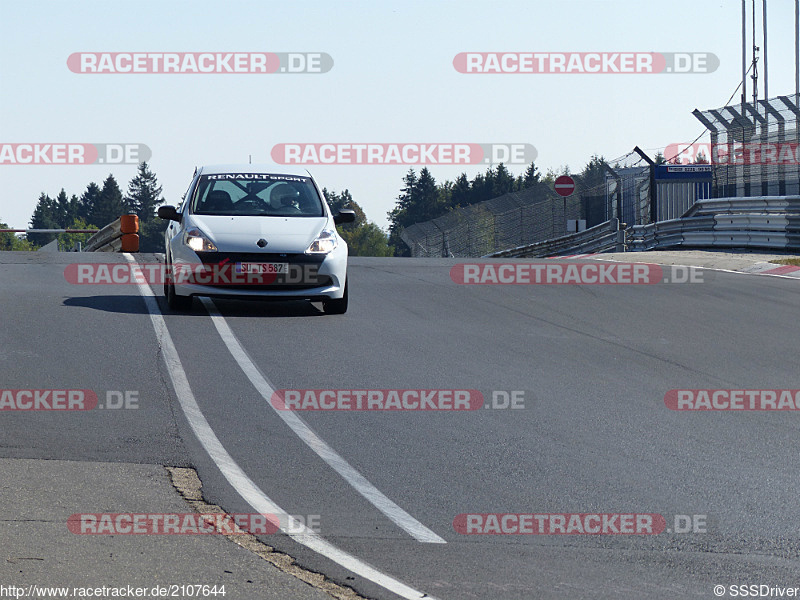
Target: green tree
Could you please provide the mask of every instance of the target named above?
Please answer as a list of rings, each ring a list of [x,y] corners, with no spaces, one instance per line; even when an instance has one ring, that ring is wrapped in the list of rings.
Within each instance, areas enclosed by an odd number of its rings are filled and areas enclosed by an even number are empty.
[[[417,190],[414,203],[414,211],[421,217],[423,221],[432,219],[440,216],[443,212],[443,208],[439,203],[439,191],[435,180],[427,167],[423,167],[419,174],[419,178],[417,182]]]
[[[140,224],[156,219],[156,206],[166,201],[162,196],[162,187],[158,185],[156,175],[149,168],[146,162],[139,163],[137,175],[129,183],[128,190],[125,200],[129,212],[134,212],[139,216]]]
[[[410,250],[400,236],[403,229],[415,222],[412,209],[415,197],[417,193],[416,189],[418,178],[416,172],[411,167],[403,179],[404,186],[401,190],[401,194],[397,198],[394,209],[388,213],[389,223],[389,242],[395,249],[395,256],[410,256]]]
[[[471,190],[469,204],[475,204],[489,199],[491,199],[494,175],[493,169],[489,168],[485,174],[477,174],[471,182]]]
[[[605,167],[606,163],[605,159],[601,156],[593,155],[580,174],[576,175],[575,177],[582,190],[597,189],[605,186],[607,172]]]
[[[31,242],[24,237],[22,237],[10,232],[0,233],[0,251],[29,251],[37,249]],[[0,229],[9,229],[10,227],[4,222],[0,222]]]
[[[165,248],[164,233],[170,222],[160,219],[152,219],[148,221],[140,221],[139,228],[139,251],[142,253],[155,253],[164,252]]]
[[[394,250],[388,243],[388,237],[375,223],[367,222],[352,230],[339,232],[348,244],[348,251],[350,256],[374,256],[380,257],[393,256]]]
[[[527,167],[527,168],[524,174],[519,177],[517,181],[518,183],[517,189],[522,190],[536,186],[540,181],[540,174],[537,168],[533,162]]]
[[[54,219],[59,228],[69,228],[74,221],[78,218],[78,199],[75,195],[68,197],[63,187],[55,200],[55,204],[54,208],[55,212]]]
[[[495,170],[493,184],[491,192],[493,198],[499,197],[511,192],[515,191],[516,187],[514,177],[503,163],[500,163]]]
[[[55,229],[60,228],[57,219],[58,210],[55,201],[42,191],[38,200],[30,221],[30,229]],[[43,246],[51,242],[56,238],[56,234],[52,233],[31,233],[26,236],[35,246]]]
[[[448,206],[448,208],[456,208],[466,206],[470,203],[471,193],[471,184],[465,173],[461,173],[455,180],[452,186]]]
[[[442,215],[448,209],[440,204],[440,191],[430,171],[425,166],[418,175],[411,168],[404,178],[404,185],[395,207],[389,214],[390,227],[389,244],[395,248],[395,255],[410,256],[410,251],[400,236],[403,229],[415,223],[423,222]]]
[[[111,173],[104,182],[99,196],[93,206],[89,221],[89,223],[98,227],[102,228],[114,221],[124,214],[127,214],[127,208],[122,193],[116,180]]]
[[[341,209],[352,209],[356,214],[356,218],[354,222],[336,226],[340,232],[345,231],[351,231],[366,223],[367,219],[365,213],[359,204],[354,201],[351,194],[347,188],[340,195],[333,191],[329,191],[323,187],[323,193],[331,210],[332,214],[336,215]]]
[[[86,242],[93,234],[87,233],[62,233],[57,235],[58,239],[59,247],[66,251],[72,250],[76,243],[80,242],[82,246],[85,246]],[[64,225],[64,229],[97,229],[97,227],[87,224],[84,220],[77,216],[73,221]]]
[[[365,213],[358,203],[354,200],[348,189],[338,194],[334,191],[329,191],[323,187],[323,193],[334,215],[342,209],[352,209],[356,214],[355,222],[337,225],[337,231],[347,243],[349,255],[354,256],[392,256],[393,250],[388,246],[386,234],[375,224],[368,221]]]
[[[89,223],[95,204],[98,202],[101,192],[99,187],[95,182],[90,182],[78,201],[78,207],[77,216],[85,222]]]

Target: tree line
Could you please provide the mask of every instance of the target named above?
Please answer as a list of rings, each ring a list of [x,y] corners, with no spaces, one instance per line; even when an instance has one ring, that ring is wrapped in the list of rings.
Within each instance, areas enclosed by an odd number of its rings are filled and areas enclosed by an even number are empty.
[[[69,196],[63,188],[54,198],[43,192],[40,195],[30,221],[30,229],[99,229],[125,214],[138,214],[140,223],[140,250],[144,252],[157,252],[163,250],[161,240],[166,224],[156,217],[156,207],[165,201],[162,195],[162,188],[147,163],[143,162],[139,166],[137,173],[128,184],[127,192],[123,193],[114,175],[110,173],[100,186],[91,181],[80,196],[74,194]],[[88,233],[80,234],[30,233],[23,237],[0,233],[0,250],[34,250],[57,239],[60,247],[70,249],[78,242],[84,243],[92,234]],[[8,227],[0,223],[0,228]]]
[[[532,162],[521,175],[514,176],[502,162],[469,179],[464,172],[453,181],[437,182],[428,168],[424,167],[417,173],[412,167],[403,178],[401,191],[392,210],[388,213],[389,227],[388,235],[367,217],[347,188],[340,193],[322,188],[333,214],[344,207],[356,211],[356,222],[338,226],[338,230],[347,243],[352,256],[408,256],[411,252],[399,236],[404,228],[442,216],[450,211],[495,198],[505,194],[533,188],[535,195],[552,196],[552,183],[558,175],[567,174],[575,178],[579,189],[601,188],[605,181],[605,159],[595,154],[579,174],[571,174],[568,166],[549,171],[543,176]],[[156,217],[157,206],[165,201],[156,176],[143,161],[124,195],[112,173],[99,186],[92,181],[80,196],[70,196],[63,190],[53,199],[43,192],[39,198],[30,223],[32,229],[94,229],[103,227],[123,214],[136,213],[140,221],[140,252],[163,252],[163,233],[168,223]],[[0,233],[0,250],[30,250],[56,239],[56,234],[32,234],[26,238]],[[75,241],[85,241],[91,234],[59,234],[61,247],[71,248]]]
[[[454,210],[496,198],[512,192],[533,189],[534,199],[553,197],[553,181],[560,175],[572,175],[579,190],[587,191],[600,188],[605,185],[605,159],[601,156],[593,155],[580,173],[573,174],[567,165],[556,170],[550,170],[543,176],[533,162],[529,164],[524,173],[515,177],[503,163],[488,168],[485,173],[480,173],[470,180],[464,172],[453,181],[448,181],[438,184],[427,167],[423,167],[418,174],[412,167],[403,178],[403,187],[393,210],[388,213],[389,225],[389,245],[393,248],[395,256],[410,256],[410,250],[400,237],[403,230],[411,225],[440,217]]]

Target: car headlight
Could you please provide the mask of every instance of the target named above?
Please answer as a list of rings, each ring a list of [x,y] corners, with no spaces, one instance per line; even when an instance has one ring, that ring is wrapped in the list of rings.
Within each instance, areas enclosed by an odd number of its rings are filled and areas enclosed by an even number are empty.
[[[311,244],[305,252],[307,254],[327,254],[334,250],[337,246],[337,238],[335,232],[331,230],[323,230]]]
[[[213,252],[217,251],[217,247],[197,228],[193,228],[186,231],[184,235],[184,244],[186,245],[192,250],[196,252],[203,251],[209,251]]]

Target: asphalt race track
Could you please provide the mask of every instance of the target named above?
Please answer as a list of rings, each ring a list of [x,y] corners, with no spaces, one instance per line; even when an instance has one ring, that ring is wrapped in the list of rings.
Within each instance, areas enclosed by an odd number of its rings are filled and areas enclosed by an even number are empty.
[[[196,467],[207,499],[233,513],[261,512],[242,497],[241,479],[226,477],[192,427],[185,411],[187,388],[218,443],[261,494],[290,515],[319,516],[318,536],[265,535],[267,543],[295,557],[299,563],[371,598],[399,598],[390,581],[435,598],[451,600],[554,598],[714,598],[713,585],[800,586],[800,519],[798,453],[800,418],[797,411],[675,411],[665,407],[664,396],[672,389],[798,389],[800,281],[708,271],[703,283],[640,285],[458,285],[449,278],[454,259],[350,259],[350,310],[343,316],[327,316],[311,303],[199,302],[186,315],[169,311],[159,288],[147,303],[137,285],[76,285],[66,282],[64,270],[75,254],[3,253],[0,257],[0,365],[4,389],[93,389],[102,399],[109,390],[137,390],[139,409],[3,414],[0,458],[34,458]],[[270,403],[271,390],[479,390],[488,408],[465,411],[276,411]],[[466,535],[453,526],[457,515],[490,513],[581,514],[662,514],[667,529],[654,535]],[[311,548],[318,541],[386,577],[378,582]],[[524,392],[521,408],[491,409],[494,392]],[[162,314],[179,368],[153,327]],[[675,533],[676,515],[694,518],[697,531]],[[125,256],[84,254],[81,261],[126,263]],[[134,255],[139,263],[160,260],[156,255]],[[189,385],[175,391],[176,373]]]

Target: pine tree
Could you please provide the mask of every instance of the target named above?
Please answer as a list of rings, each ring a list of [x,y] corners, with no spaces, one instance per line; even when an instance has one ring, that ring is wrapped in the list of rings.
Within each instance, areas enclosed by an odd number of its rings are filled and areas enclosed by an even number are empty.
[[[56,202],[46,194],[42,192],[32,215],[30,223],[30,228],[35,229],[55,229],[60,227],[56,219],[57,213]],[[46,233],[31,233],[26,236],[32,243],[38,246],[43,246],[52,241],[56,238],[56,234]]]
[[[97,183],[91,182],[78,200],[78,217],[88,223],[92,214],[94,207],[100,196],[101,191]]]
[[[441,216],[442,211],[439,205],[439,192],[435,180],[427,167],[423,167],[419,175],[419,179],[417,183],[417,191],[414,201],[414,222],[426,221]]]
[[[522,176],[522,184],[520,189],[526,189],[530,187],[533,187],[539,183],[540,179],[540,174],[537,168],[532,161]]]
[[[513,176],[504,164],[499,163],[495,172],[492,190],[492,198],[500,197],[515,190],[515,181]]]
[[[470,187],[470,182],[465,173],[461,173],[456,179],[453,185],[450,197],[450,208],[456,208],[466,206],[470,203],[471,192]]]
[[[53,216],[58,228],[71,228],[78,217],[79,202],[77,196],[68,197],[63,187],[55,200],[55,213]]]
[[[389,242],[395,249],[395,256],[410,256],[410,250],[400,236],[403,229],[413,223],[409,217],[409,212],[412,206],[417,192],[416,190],[418,178],[413,168],[410,168],[408,172],[403,178],[404,186],[401,190],[401,193],[396,202],[395,208],[387,214],[390,223],[389,230]]]
[[[89,223],[98,227],[102,228],[114,221],[124,214],[127,214],[127,209],[120,188],[113,175],[114,174],[110,174],[103,183],[103,186],[99,196],[92,208]]]
[[[155,175],[149,168],[146,162],[141,162],[137,174],[129,183],[128,191],[125,200],[129,212],[135,212],[142,223],[150,221],[154,219],[156,215],[156,207],[166,201],[162,196],[162,187],[158,185],[157,179]]]

